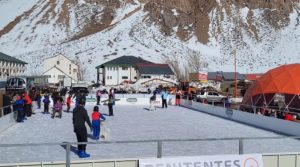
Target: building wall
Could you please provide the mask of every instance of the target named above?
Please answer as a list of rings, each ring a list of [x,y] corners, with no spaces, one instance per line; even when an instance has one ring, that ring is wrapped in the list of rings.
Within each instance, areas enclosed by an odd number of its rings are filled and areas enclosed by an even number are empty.
[[[73,62],[62,55],[60,55],[44,60],[44,66],[43,64],[44,70],[44,72],[50,69],[55,66],[61,70],[65,73],[72,77],[74,80],[78,80],[78,66],[73,63],[71,63]]]
[[[54,84],[59,82],[59,78],[58,80],[59,75],[66,75],[62,73],[62,72],[55,68],[52,68],[52,69],[43,74],[43,75],[48,76],[49,76],[48,78],[48,82]]]
[[[21,64],[13,62],[1,61],[0,59],[0,81],[2,80],[6,80],[7,78],[7,76],[18,76],[23,75],[26,69],[25,64]]]
[[[143,75],[138,75],[139,80],[140,79],[147,78],[151,77],[149,78],[157,78],[161,79],[168,78],[163,75],[153,74],[141,74]],[[176,80],[176,79],[175,75],[169,75],[169,78],[167,79],[171,79]]]
[[[57,68],[53,68],[42,75],[46,76],[50,76],[48,78],[48,82],[52,84],[55,84],[61,82],[59,81],[63,81],[63,76],[67,77],[69,76],[67,76],[59,70]],[[76,83],[76,81],[72,79],[72,83]]]
[[[137,73],[134,67],[130,66],[131,67],[112,66],[105,66],[103,72],[103,76],[102,80],[106,81],[105,82],[105,85],[118,85],[124,81],[127,80],[136,81]]]

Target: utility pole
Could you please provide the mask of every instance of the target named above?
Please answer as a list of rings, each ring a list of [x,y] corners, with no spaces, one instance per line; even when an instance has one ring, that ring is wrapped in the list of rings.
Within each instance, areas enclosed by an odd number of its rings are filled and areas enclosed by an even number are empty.
[[[236,53],[236,48],[234,51],[234,60],[235,74],[235,93],[234,97],[237,98],[237,66]]]

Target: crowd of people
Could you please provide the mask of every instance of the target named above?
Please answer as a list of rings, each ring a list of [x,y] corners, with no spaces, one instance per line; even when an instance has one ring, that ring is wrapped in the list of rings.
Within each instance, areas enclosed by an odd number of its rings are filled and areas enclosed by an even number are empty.
[[[12,97],[11,103],[13,104],[13,110],[17,112],[17,122],[22,122],[35,113],[34,109],[41,109],[43,114],[50,114],[53,119],[57,117],[62,119],[63,107],[65,104],[67,107],[66,112],[71,112],[71,105],[74,99],[75,103],[73,111],[73,116],[72,120],[74,128],[74,132],[76,135],[78,142],[87,142],[87,138],[88,134],[85,125],[86,122],[90,128],[90,131],[93,132],[93,136],[95,140],[99,140],[101,136],[100,131],[101,122],[107,119],[100,113],[98,105],[100,105],[102,93],[99,91],[96,92],[97,103],[93,110],[91,117],[92,123],[85,108],[86,98],[87,95],[86,92],[76,91],[78,92],[69,92],[68,96],[66,91],[54,91],[50,93],[45,93],[43,98],[39,90],[32,89],[27,92],[21,93],[14,93]],[[115,102],[115,97],[112,88],[108,94],[108,100],[106,100],[108,105],[109,116],[113,116],[113,106]],[[86,144],[78,144],[78,156],[81,158],[91,157],[86,151]],[[52,103],[52,113],[49,109]],[[42,107],[42,102],[44,107],[43,110]],[[67,94],[67,98],[65,98]]]

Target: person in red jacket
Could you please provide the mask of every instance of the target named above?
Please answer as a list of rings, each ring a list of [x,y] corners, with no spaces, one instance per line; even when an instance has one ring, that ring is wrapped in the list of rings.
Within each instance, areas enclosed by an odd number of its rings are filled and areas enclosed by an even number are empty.
[[[93,132],[93,137],[97,140],[99,140],[100,132],[100,119],[105,120],[105,117],[99,112],[99,108],[100,107],[96,106],[95,105],[94,110],[92,114],[92,118]]]
[[[292,121],[294,121],[294,118],[292,114],[288,113],[286,113],[285,116],[285,120]]]
[[[71,103],[72,100],[70,99],[72,98],[71,93],[68,97],[66,102],[67,106],[67,112],[69,112],[70,111]]]
[[[27,117],[31,117],[32,113],[32,101],[30,97],[26,91],[25,94],[24,94],[26,102],[25,107],[25,112]]]

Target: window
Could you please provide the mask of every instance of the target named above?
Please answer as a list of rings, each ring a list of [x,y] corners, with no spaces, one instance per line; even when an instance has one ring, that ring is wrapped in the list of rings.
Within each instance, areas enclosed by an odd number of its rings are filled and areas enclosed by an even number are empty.
[[[60,63],[60,61],[57,61],[57,65],[61,64]]]
[[[128,79],[128,76],[122,76],[122,79]]]
[[[77,73],[77,69],[73,69],[73,73]]]
[[[122,67],[122,70],[128,70],[128,67]]]
[[[112,76],[110,76],[110,79],[112,79]]]
[[[107,79],[109,79],[109,76],[107,76]]]

